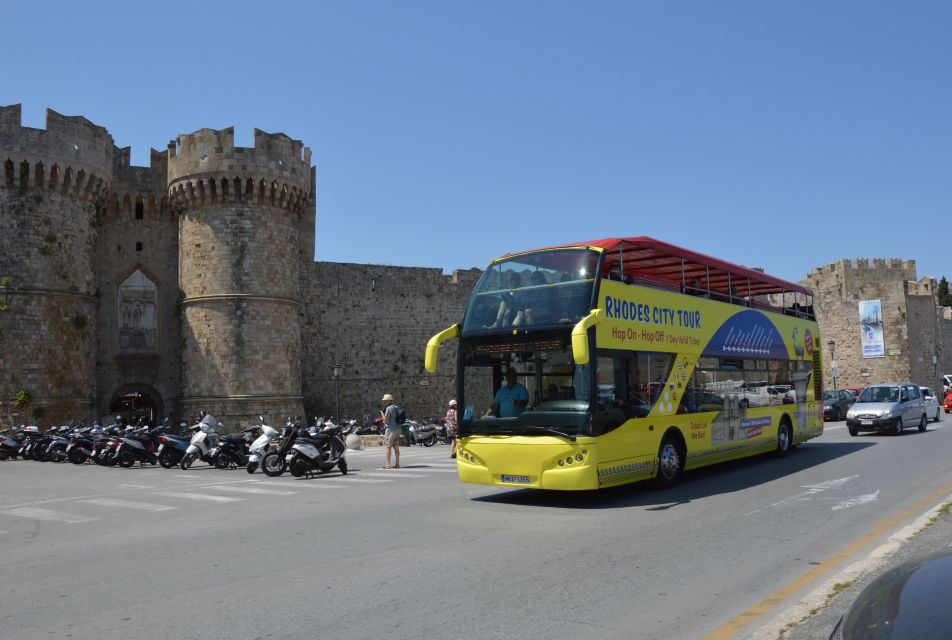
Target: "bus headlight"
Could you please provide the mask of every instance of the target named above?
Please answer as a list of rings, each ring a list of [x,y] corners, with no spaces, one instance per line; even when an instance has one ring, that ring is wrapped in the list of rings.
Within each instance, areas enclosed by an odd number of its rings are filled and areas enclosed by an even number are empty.
[[[577,462],[581,463],[583,459],[583,456],[580,454],[576,454],[575,458]]]

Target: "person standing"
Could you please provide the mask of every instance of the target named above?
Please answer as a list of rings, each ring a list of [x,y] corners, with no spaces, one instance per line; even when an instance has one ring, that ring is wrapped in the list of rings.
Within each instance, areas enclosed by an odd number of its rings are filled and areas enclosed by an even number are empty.
[[[456,440],[458,432],[457,411],[457,403],[455,399],[449,400],[449,406],[445,418],[446,435],[452,446],[450,458],[456,458]]]
[[[400,425],[397,424],[397,409],[392,395],[388,393],[381,398],[385,408],[379,412],[384,425],[384,444],[386,448],[386,460],[385,469],[400,468],[399,459]],[[391,450],[395,457],[394,465],[391,466]]]

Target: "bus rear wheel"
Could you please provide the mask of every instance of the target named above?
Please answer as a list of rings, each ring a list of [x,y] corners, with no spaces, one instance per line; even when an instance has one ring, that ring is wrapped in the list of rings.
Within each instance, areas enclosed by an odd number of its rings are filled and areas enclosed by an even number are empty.
[[[664,489],[672,487],[680,481],[684,466],[684,460],[683,449],[677,439],[672,434],[666,434],[659,448],[658,459],[658,470],[654,482],[655,488]]]
[[[789,422],[782,420],[778,428],[777,445],[775,452],[776,457],[784,457],[788,455],[792,448],[792,431]]]

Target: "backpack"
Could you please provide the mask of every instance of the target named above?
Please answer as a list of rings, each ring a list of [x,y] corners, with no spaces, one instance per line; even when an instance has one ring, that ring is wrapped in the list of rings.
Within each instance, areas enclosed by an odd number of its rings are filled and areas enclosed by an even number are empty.
[[[407,419],[405,410],[398,406],[394,405],[396,409],[396,422],[398,426],[403,425]]]

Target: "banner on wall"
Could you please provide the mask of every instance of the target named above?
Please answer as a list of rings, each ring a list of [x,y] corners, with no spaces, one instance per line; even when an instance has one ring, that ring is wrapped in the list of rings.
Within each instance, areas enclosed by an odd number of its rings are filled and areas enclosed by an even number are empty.
[[[874,358],[885,357],[881,300],[871,300],[859,301],[859,312],[861,328],[861,339],[863,358]]]

